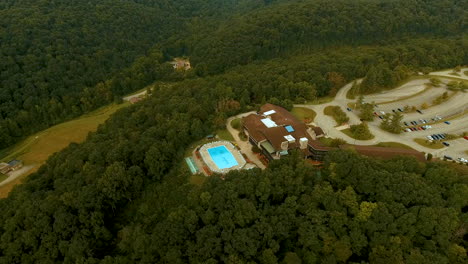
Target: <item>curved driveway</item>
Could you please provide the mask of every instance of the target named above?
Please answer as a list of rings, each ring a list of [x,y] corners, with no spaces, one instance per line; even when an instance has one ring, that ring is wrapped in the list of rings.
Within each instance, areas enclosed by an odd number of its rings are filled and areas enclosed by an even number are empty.
[[[316,125],[321,127],[328,136],[334,138],[341,138],[350,144],[365,145],[374,145],[380,142],[398,142],[409,146],[419,151],[427,153],[431,153],[435,156],[443,156],[448,148],[436,149],[427,148],[418,144],[413,141],[414,138],[422,138],[426,136],[417,133],[411,134],[393,134],[385,131],[379,128],[380,120],[369,122],[369,129],[375,137],[370,140],[356,140],[348,136],[335,128],[336,123],[332,117],[323,114],[324,107],[331,106],[339,106],[346,112],[350,119],[349,124],[351,125],[360,123],[360,119],[355,111],[348,112],[346,109],[349,103],[354,103],[356,99],[347,99],[346,95],[352,86],[352,81],[339,90],[334,100],[331,102],[319,105],[297,104],[294,107],[304,107],[315,111],[317,115],[314,121]],[[410,113],[404,117],[405,120],[412,119],[417,120],[421,118],[430,119],[443,110],[444,112],[451,111],[459,111],[468,105],[468,93],[459,93],[450,100],[444,103],[427,109],[423,115],[416,113]],[[428,80],[416,80],[416,83],[410,85],[413,91],[419,91],[416,86]],[[391,98],[398,99],[398,95],[392,95],[390,91],[382,93]],[[449,71],[437,72],[435,75],[446,77],[442,73],[448,74]],[[392,90],[400,94],[403,87]],[[431,133],[429,130],[425,132],[429,135]],[[449,76],[456,79],[456,76]],[[409,85],[402,85],[407,87]],[[361,78],[358,82],[362,81]],[[462,70],[462,75],[464,70]]]

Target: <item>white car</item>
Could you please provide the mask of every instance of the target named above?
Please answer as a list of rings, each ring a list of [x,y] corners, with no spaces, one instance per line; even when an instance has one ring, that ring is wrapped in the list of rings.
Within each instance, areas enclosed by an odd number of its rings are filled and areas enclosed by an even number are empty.
[[[429,140],[433,140],[432,136],[428,135],[430,136],[427,136],[428,141]]]

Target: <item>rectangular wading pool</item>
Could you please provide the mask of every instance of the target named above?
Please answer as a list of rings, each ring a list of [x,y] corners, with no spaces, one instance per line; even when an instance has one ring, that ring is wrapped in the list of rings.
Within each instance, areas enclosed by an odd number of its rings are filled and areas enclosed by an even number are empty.
[[[222,146],[215,147],[207,149],[208,152],[211,158],[219,169],[224,169],[233,167],[238,165],[238,163],[233,155],[226,147],[226,146],[222,145]]]

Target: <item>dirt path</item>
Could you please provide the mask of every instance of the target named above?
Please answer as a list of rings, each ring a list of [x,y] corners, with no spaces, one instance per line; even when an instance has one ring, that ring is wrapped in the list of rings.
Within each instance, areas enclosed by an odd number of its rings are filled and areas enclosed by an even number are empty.
[[[1,182],[0,181],[0,186],[3,186],[13,181],[22,175],[28,172],[35,167],[34,163],[33,165],[29,165],[25,166],[18,170],[11,172],[8,174],[8,178]]]
[[[242,141],[239,137],[238,135],[239,131],[235,129],[231,126],[231,121],[237,118],[241,118],[251,114],[256,113],[252,111],[252,112],[243,113],[232,117],[228,118],[226,124],[227,129],[231,134],[234,138],[236,143],[241,150],[241,152],[245,154],[248,158],[249,159],[256,164],[259,168],[263,169],[267,168],[265,166],[251,150],[252,146],[249,141]]]

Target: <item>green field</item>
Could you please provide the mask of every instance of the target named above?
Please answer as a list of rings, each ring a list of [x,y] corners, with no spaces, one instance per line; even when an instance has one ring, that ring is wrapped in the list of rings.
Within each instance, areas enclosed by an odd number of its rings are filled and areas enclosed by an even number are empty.
[[[313,122],[317,114],[316,113],[316,112],[310,109],[302,107],[294,107],[291,112],[294,116],[305,123],[308,123]]]
[[[414,149],[409,146],[401,143],[395,142],[381,142],[373,146],[382,147],[390,147],[397,148],[412,149]]]
[[[230,132],[226,129],[222,129],[224,130],[220,130],[216,131],[216,135],[221,139],[229,141],[234,141],[234,139]]]
[[[72,142],[79,143],[85,140],[89,132],[95,131],[99,125],[105,122],[110,116],[118,110],[129,105],[129,102],[117,105],[115,104],[105,107],[99,109],[74,120],[59,124],[37,133],[29,137],[10,148],[0,151],[0,161],[6,161],[16,159],[22,160],[25,165],[35,164],[36,169],[46,161],[50,155],[61,150],[66,147]],[[4,193],[1,187],[0,193]],[[0,178],[0,182],[5,179]],[[31,174],[35,169],[30,171]]]
[[[433,149],[440,149],[444,147],[444,146],[441,142],[437,142],[433,141],[434,142],[429,142],[428,140],[419,138],[417,138],[413,140],[422,146]]]

